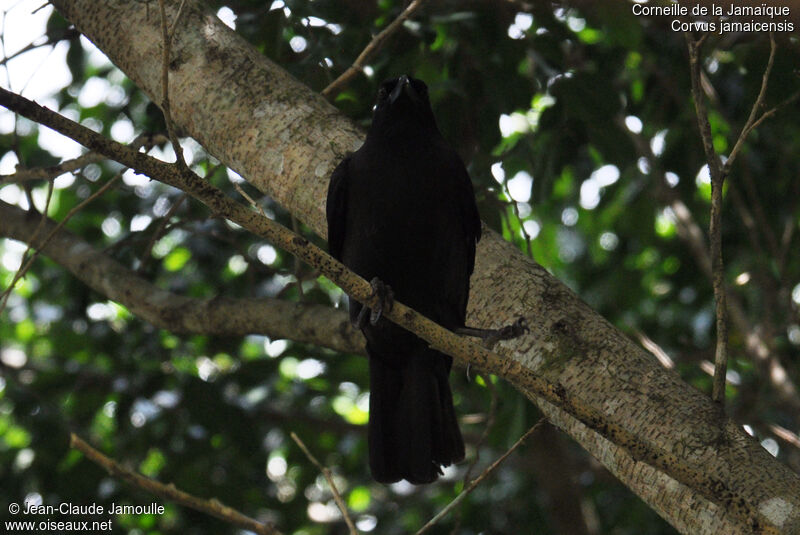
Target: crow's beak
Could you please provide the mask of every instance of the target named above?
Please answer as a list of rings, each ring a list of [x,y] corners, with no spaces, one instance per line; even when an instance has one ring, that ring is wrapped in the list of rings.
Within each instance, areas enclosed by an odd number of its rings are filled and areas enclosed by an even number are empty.
[[[394,104],[403,92],[416,104],[420,99],[419,95],[412,85],[408,75],[402,75],[398,80],[397,84],[389,96],[389,102]]]

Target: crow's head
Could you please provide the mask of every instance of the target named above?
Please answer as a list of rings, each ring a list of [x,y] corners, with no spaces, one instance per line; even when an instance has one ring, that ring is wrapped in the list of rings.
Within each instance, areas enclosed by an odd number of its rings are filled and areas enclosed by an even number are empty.
[[[373,126],[378,128],[383,132],[403,130],[405,126],[420,129],[436,128],[435,120],[431,107],[428,95],[428,88],[423,81],[403,75],[397,78],[388,80],[382,83],[378,91],[377,100],[374,111]]]

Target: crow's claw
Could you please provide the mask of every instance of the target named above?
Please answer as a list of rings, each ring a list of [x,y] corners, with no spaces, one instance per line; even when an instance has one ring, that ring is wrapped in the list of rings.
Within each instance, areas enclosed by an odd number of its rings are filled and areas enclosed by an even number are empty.
[[[506,340],[516,338],[526,333],[530,333],[530,328],[528,326],[527,321],[524,317],[520,316],[514,323],[503,327],[498,330],[498,340]]]
[[[392,308],[394,300],[394,293],[390,286],[382,282],[378,277],[374,277],[370,282],[373,291],[372,292],[371,297],[378,297],[378,301],[375,307],[371,309],[370,318],[370,322],[373,326],[377,323],[383,313],[383,311],[390,312]]]
[[[394,293],[390,286],[382,282],[378,277],[374,277],[370,282],[372,289],[371,298],[377,297],[378,301],[374,307],[362,306],[355,323],[356,328],[362,328],[366,325],[367,319],[367,315],[369,312],[369,324],[376,325],[384,311],[389,312],[392,308],[394,300]]]
[[[519,317],[514,323],[497,329],[484,329],[469,327],[464,327],[455,329],[455,333],[481,338],[485,346],[489,348],[493,347],[498,341],[516,338],[530,331],[525,317]]]

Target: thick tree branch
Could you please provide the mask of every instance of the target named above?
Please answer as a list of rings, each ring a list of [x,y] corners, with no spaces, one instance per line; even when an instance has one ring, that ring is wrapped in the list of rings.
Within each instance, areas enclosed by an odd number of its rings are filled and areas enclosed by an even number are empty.
[[[85,284],[106,297],[123,305],[140,318],[155,326],[176,333],[196,333],[229,336],[242,336],[248,334],[264,334],[274,339],[290,339],[349,353],[363,353],[364,341],[360,332],[352,328],[347,312],[323,305],[294,303],[271,298],[255,299],[239,299],[219,296],[201,299],[187,297],[162,290],[67,230],[58,231],[42,249],[41,239],[30,241],[40,219],[33,218],[24,210],[0,201],[0,235],[28,243],[68,270]],[[39,235],[43,237],[52,233],[58,223],[47,219]]]

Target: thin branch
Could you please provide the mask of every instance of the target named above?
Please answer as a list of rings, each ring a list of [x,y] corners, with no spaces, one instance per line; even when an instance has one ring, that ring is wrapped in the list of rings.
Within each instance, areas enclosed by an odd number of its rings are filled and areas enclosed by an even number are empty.
[[[63,40],[69,40],[77,38],[82,34],[73,28],[65,29],[60,35],[50,37],[48,40],[42,43],[38,44],[31,43],[9,56],[5,57],[0,60],[0,65],[4,65],[11,60],[32,50],[56,44]]]
[[[800,91],[797,91],[780,103],[764,113],[761,117],[754,122],[750,128],[750,131],[758,127],[762,122],[771,117],[781,109],[797,100],[800,96]]]
[[[187,193],[182,193],[165,214],[158,223],[143,252],[140,260],[140,264],[137,270],[138,273],[145,273],[147,265],[152,257],[151,253],[156,241],[161,237],[167,225],[172,217],[182,204],[187,197]]]
[[[770,431],[775,434],[778,438],[782,439],[796,448],[800,449],[800,437],[795,433],[779,425],[775,424],[769,424]]]
[[[668,369],[672,369],[676,366],[673,360],[662,347],[649,337],[643,332],[633,326],[629,326],[641,345],[648,351],[655,356],[662,366]]]
[[[347,525],[351,535],[357,535],[358,531],[349,515],[347,508],[336,486],[331,473],[329,469],[323,466],[310,451],[298,436],[294,432],[290,432],[290,436],[303,452],[306,456],[321,472],[327,481],[331,489],[335,501],[343,516],[344,520]]]
[[[694,101],[696,112],[696,117],[707,162],[709,166],[712,179],[716,176],[719,177],[721,170],[720,158],[714,150],[708,114],[705,103],[705,99],[701,81],[702,76],[701,67],[700,52],[702,44],[707,36],[707,34],[696,42],[690,33],[686,33],[686,37],[689,54],[690,68],[690,76],[692,88],[692,97]]]
[[[483,430],[475,446],[475,455],[464,474],[463,481],[464,486],[467,487],[472,476],[472,473],[480,459],[480,448],[484,443],[495,424],[498,404],[498,397],[497,388],[492,381],[491,375],[485,374],[480,374],[491,395],[490,404]],[[460,532],[460,528],[462,520],[461,514],[459,514],[450,535],[455,535]]]
[[[105,157],[93,152],[88,152],[76,158],[64,161],[54,166],[44,167],[38,167],[27,169],[19,169],[14,173],[6,175],[0,175],[0,186],[8,184],[37,180],[51,180],[65,173],[71,172],[84,167],[90,164],[99,162],[105,160]]]
[[[41,10],[51,4],[49,2],[45,2],[31,12],[32,16],[33,15],[37,13]]]
[[[768,381],[777,392],[782,403],[786,403],[800,414],[800,400],[797,389],[788,372],[774,353],[774,347],[765,337],[763,332],[748,319],[743,306],[731,290],[727,300],[731,320],[745,340],[745,350],[756,365],[761,377]],[[658,159],[653,153],[649,143],[641,134],[634,134],[625,128],[623,116],[615,119],[623,129],[627,130],[639,156],[647,159],[650,163],[651,172],[658,177],[656,194],[659,199],[664,200],[673,212],[676,219],[678,236],[687,244],[700,270],[711,280],[712,274],[710,255],[704,232],[694,218],[691,212],[675,191],[667,186],[664,170],[660,168]],[[779,255],[779,259],[786,257],[791,243],[791,235],[795,226],[792,220],[788,220],[784,236],[783,255]]]
[[[689,53],[692,92],[698,124],[710,172],[711,182],[711,209],[709,230],[710,250],[712,273],[712,282],[716,307],[716,333],[715,370],[712,389],[712,398],[716,403],[724,404],[728,351],[728,314],[724,266],[722,252],[722,237],[721,233],[722,217],[723,190],[726,173],[721,163],[720,157],[714,150],[704,95],[700,84],[701,72],[700,50],[703,39],[695,41],[688,32],[686,36]]]
[[[21,265],[8,287],[0,297],[0,314],[3,311],[7,303],[8,298],[19,280],[27,273],[38,256],[41,250],[52,238],[69,220],[73,216],[92,201],[100,196],[114,184],[117,179],[122,176],[119,172],[94,193],[88,197],[69,211],[62,221],[58,223],[37,247],[37,249],[29,259]],[[43,215],[43,222],[46,217],[46,211]],[[35,234],[30,243],[32,244],[35,238]],[[52,192],[52,181],[51,184],[51,190]],[[29,248],[33,245],[29,245]]]
[[[415,535],[421,535],[427,531],[435,525],[466,498],[481,483],[532,435],[542,425],[548,421],[544,418],[542,418],[527,431],[501,456],[496,460],[478,477],[474,480],[452,501],[421,528],[417,531]]]
[[[498,403],[498,397],[497,388],[491,380],[491,376],[487,374],[479,374],[482,378],[490,392],[491,397],[490,404],[483,430],[475,446],[476,454],[473,460],[470,464],[464,476],[463,480],[465,485],[469,482],[473,470],[480,458],[479,450],[488,437],[494,425],[496,418]]]
[[[171,42],[177,28],[178,23],[183,12],[184,7],[187,0],[182,0],[177,13],[170,28],[168,33],[168,37]]]
[[[731,488],[717,477],[706,473],[705,466],[681,462],[681,457],[649,441],[640,439],[626,423],[612,420],[604,412],[561,384],[536,373],[529,367],[502,350],[489,350],[444,328],[396,300],[391,310],[383,312],[386,318],[428,342],[431,348],[447,354],[464,363],[468,362],[487,373],[498,375],[520,390],[537,397],[564,411],[627,452],[634,460],[646,463],[719,505],[736,501],[737,507],[730,510],[732,517],[751,526],[756,518],[764,533],[778,533],[773,523],[735,488]],[[369,283],[309,241],[248,207],[231,199],[220,190],[191,171],[132,150],[52,111],[42,107],[21,96],[0,88],[0,105],[59,132],[94,150],[101,152],[140,173],[187,192],[219,216],[225,217],[252,233],[266,239],[291,254],[299,256],[364,306],[373,307],[378,299]]]
[[[516,241],[516,237],[512,230],[511,219],[507,213],[507,209],[510,207],[514,214],[520,227],[521,234],[526,243],[527,255],[533,259],[532,246],[532,241],[530,236],[524,227],[524,223],[523,219],[520,215],[519,204],[512,198],[508,185],[507,180],[502,183],[503,191],[509,201],[503,201],[493,196],[497,203],[502,207],[501,216],[506,221],[512,241]]]
[[[70,432],[70,447],[81,452],[91,461],[107,471],[108,473],[152,494],[217,518],[240,528],[262,535],[281,535],[280,531],[269,525],[261,523],[222,503],[216,499],[203,499],[187,493],[177,488],[171,483],[166,485],[128,469],[101,453],[75,434]]]
[[[87,166],[93,163],[98,163],[107,159],[106,157],[93,151],[89,151],[76,158],[64,161],[54,166],[29,168],[25,169],[18,169],[15,173],[6,175],[0,175],[0,186],[13,183],[18,183],[36,180],[51,180],[65,173],[72,172]],[[134,139],[130,144],[132,148],[137,149],[143,147],[151,147],[167,141],[167,138],[161,135],[142,134]]]
[[[770,31],[770,52],[766,68],[762,77],[762,82],[759,93],[746,122],[740,133],[739,137],[722,168],[724,175],[728,174],[738,154],[750,132],[756,126],[757,116],[758,112],[763,105],[768,85],[769,78],[773,67],[776,48],[776,44],[774,34]]]
[[[302,262],[300,258],[295,255],[294,262],[295,286],[297,290],[300,302],[302,302],[304,295],[302,286],[301,269]],[[237,181],[232,183],[239,194],[255,209],[264,217],[268,217],[267,216],[260,204],[259,204],[248,194],[244,190]],[[292,215],[291,217],[292,225],[292,231],[300,237],[299,227],[299,223],[296,217]],[[278,295],[280,297],[289,286],[288,284]]]
[[[186,167],[186,163],[183,157],[183,151],[177,138],[171,116],[169,98],[169,69],[170,57],[171,37],[168,28],[165,10],[164,0],[159,0],[160,15],[162,35],[162,102],[161,106],[170,139],[176,156],[176,160],[180,166]],[[177,16],[175,22],[177,25]]]
[[[381,48],[386,42],[400,27],[409,18],[424,4],[426,0],[414,0],[408,6],[399,16],[382,31],[372,39],[360,54],[352,65],[334,81],[322,90],[321,94],[328,98],[337,93],[359,73],[362,72],[364,67],[367,63]]]
[[[53,182],[49,183],[47,198],[42,213],[41,217],[35,229],[33,230],[31,238],[21,258],[21,262],[19,267],[7,289],[0,296],[0,315],[5,307],[10,294],[18,281],[23,278],[32,265],[38,254],[37,250],[26,262],[25,260],[32,248],[32,244],[36,239],[46,223],[54,186]],[[28,190],[29,195],[30,209],[31,213],[35,211],[35,207],[32,196]],[[52,237],[52,233],[48,238]]]
[[[725,379],[727,364],[727,301],[721,238],[721,218],[723,189],[725,180],[733,164],[750,132],[784,105],[800,96],[800,92],[794,94],[781,104],[758,117],[758,113],[763,105],[774,60],[776,49],[774,34],[770,32],[770,54],[763,75],[759,93],[752,107],[748,118],[728,158],[724,164],[713,148],[704,97],[700,88],[701,66],[699,52],[702,45],[702,39],[695,42],[688,32],[686,36],[689,53],[692,91],[699,128],[711,177],[711,187],[712,191],[710,225],[709,231],[712,269],[712,282],[715,294],[717,339],[712,397],[716,401],[722,403],[724,399]]]
[[[233,182],[234,187],[241,196],[264,218],[268,218],[262,207],[248,194],[244,190],[238,182]]]
[[[238,298],[219,295],[204,297],[191,297],[162,289],[65,228],[60,229],[46,244],[40,246],[34,233],[40,221],[21,208],[0,201],[0,237],[6,237],[30,244],[40,252],[62,267],[87,286],[105,297],[126,307],[132,314],[156,327],[178,334],[191,333],[239,337],[251,334],[267,335],[272,339],[289,339],[345,353],[364,354],[365,341],[360,331],[352,327],[346,311],[323,304],[290,302],[273,297],[248,297]],[[47,217],[41,233],[45,235],[57,226],[57,222]]]

